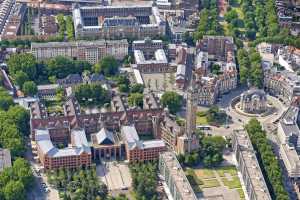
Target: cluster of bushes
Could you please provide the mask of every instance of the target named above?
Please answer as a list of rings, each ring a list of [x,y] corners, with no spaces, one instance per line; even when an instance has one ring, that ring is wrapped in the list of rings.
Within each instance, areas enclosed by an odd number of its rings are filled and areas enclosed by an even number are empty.
[[[12,167],[5,168],[0,174],[0,199],[5,200],[25,200],[26,198],[26,191],[29,191],[34,182],[34,178],[32,172],[32,171],[28,162],[22,158],[17,158],[13,163]]]
[[[240,79],[241,83],[247,83],[248,81],[253,85],[259,88],[262,88],[263,84],[263,70],[261,64],[261,58],[259,54],[256,50],[255,48],[252,48],[248,51],[244,49],[239,49],[238,52],[237,56],[240,70]]]
[[[130,170],[132,179],[132,184],[135,194],[135,199],[138,200],[156,200],[157,198],[157,194],[156,189],[158,180],[157,173],[157,164],[155,163],[149,163],[151,162],[144,164],[142,163],[134,164],[130,166]]]
[[[101,183],[98,178],[96,174],[96,168],[90,168],[92,169],[70,170],[66,169],[62,169],[51,171],[47,173],[48,181],[49,183],[59,190],[60,198],[64,200],[71,200],[75,199],[86,200],[98,200],[107,199],[108,190],[105,184]]]
[[[272,195],[272,199],[281,200],[287,200],[289,199],[288,195],[283,186],[283,175],[279,163],[274,154],[271,146],[266,136],[266,132],[262,128],[258,120],[256,119],[251,119],[245,127],[249,135],[254,148],[257,154],[257,157],[261,168],[265,178],[271,195]]]

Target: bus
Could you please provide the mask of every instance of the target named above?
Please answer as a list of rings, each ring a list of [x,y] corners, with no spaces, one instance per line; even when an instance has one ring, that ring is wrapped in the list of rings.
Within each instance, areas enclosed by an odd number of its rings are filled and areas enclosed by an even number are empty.
[[[212,129],[211,126],[207,125],[200,125],[195,127],[198,129],[201,130],[211,130]]]

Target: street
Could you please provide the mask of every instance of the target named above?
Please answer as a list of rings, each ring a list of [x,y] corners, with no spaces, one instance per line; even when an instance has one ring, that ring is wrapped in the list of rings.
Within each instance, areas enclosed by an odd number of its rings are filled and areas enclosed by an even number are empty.
[[[261,123],[262,127],[266,132],[271,145],[272,145],[273,151],[278,159],[282,170],[284,175],[284,186],[289,195],[290,199],[295,200],[297,199],[297,195],[295,194],[292,181],[288,177],[283,161],[280,158],[279,149],[280,143],[276,135],[277,131],[277,125],[278,121],[282,115],[287,109],[287,106],[280,101],[276,98],[272,96],[268,96],[269,102],[277,109],[269,115],[264,117],[256,117]],[[244,90],[241,88],[236,90],[232,93],[223,96],[219,101],[218,106],[226,111],[227,115],[231,116],[232,120],[227,128],[223,126],[219,127],[212,127],[212,130],[207,132],[214,135],[226,136],[230,136],[234,129],[240,129],[244,127],[252,117],[250,117],[237,113],[234,109],[230,108],[230,103],[231,99],[240,94]]]
[[[28,199],[33,200],[59,200],[59,198],[58,191],[50,186],[47,182],[47,178],[45,174],[41,172],[35,172],[39,170],[39,165],[35,162],[33,152],[32,154],[32,150],[30,141],[31,140],[27,141],[27,151],[25,155],[25,158],[30,162],[31,168],[32,168],[35,180],[35,183],[33,187],[27,195]],[[50,191],[48,193],[44,192],[42,185],[42,183],[46,183],[46,184]]]

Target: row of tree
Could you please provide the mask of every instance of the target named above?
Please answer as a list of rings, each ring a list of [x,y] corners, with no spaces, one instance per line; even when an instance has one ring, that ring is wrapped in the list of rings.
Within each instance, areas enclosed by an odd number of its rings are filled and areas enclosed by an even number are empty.
[[[50,185],[52,185],[59,190],[60,198],[64,200],[99,200],[106,199],[108,194],[108,190],[105,184],[99,181],[97,176],[95,166],[90,169],[73,170],[69,169],[61,169],[47,172],[48,181]]]
[[[132,184],[135,194],[136,200],[156,200],[157,198],[157,194],[156,189],[158,180],[157,171],[157,164],[155,163],[150,163],[150,162],[145,164],[141,163],[134,164],[130,166],[130,170],[132,179]]]
[[[252,48],[248,51],[244,49],[239,49],[238,52],[237,56],[239,65],[240,73],[240,79],[241,83],[251,83],[251,85],[261,88],[263,87],[263,70],[261,64],[261,58],[259,54],[256,50],[255,48]]]
[[[35,57],[31,54],[27,53],[23,53],[19,54],[13,54],[7,62],[10,74],[19,86],[26,81],[31,80],[37,82],[41,82],[46,79],[47,80],[52,81],[59,78],[63,78],[70,74],[75,73],[81,73],[86,70],[104,74],[106,76],[113,76],[117,74],[119,65],[115,58],[111,56],[104,57],[101,61],[93,66],[85,61],[73,60],[67,57],[59,56],[49,59],[43,62],[38,62]]]
[[[25,151],[24,137],[29,135],[29,124],[28,122],[30,117],[28,112],[23,108],[14,104],[11,96],[2,88],[0,88],[0,145],[1,147],[9,149],[13,158],[18,156],[22,156]]]
[[[34,182],[34,178],[32,172],[32,171],[28,162],[22,158],[17,158],[13,163],[12,167],[5,168],[0,174],[0,199],[5,200],[25,200],[26,198],[26,191],[29,191]]]
[[[221,25],[219,24],[218,19],[218,15],[217,0],[203,0],[202,3],[204,9],[201,10],[200,15],[200,20],[197,28],[193,35],[194,39],[194,41],[196,41],[203,38],[204,35],[221,35],[223,34],[223,30]]]
[[[281,200],[287,200],[289,199],[288,195],[283,186],[283,175],[279,163],[274,154],[271,146],[266,136],[266,132],[262,128],[258,120],[256,119],[251,119],[245,127],[249,135],[254,148],[257,154],[257,157],[261,168],[265,178],[271,195],[272,195],[272,199]]]

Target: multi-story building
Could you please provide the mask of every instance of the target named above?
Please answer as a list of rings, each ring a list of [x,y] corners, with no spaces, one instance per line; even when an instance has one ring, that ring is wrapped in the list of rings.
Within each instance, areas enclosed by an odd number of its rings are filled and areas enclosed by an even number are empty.
[[[16,3],[12,9],[9,17],[7,20],[5,27],[2,33],[2,38],[7,40],[10,39],[15,39],[18,34],[20,34],[20,33],[22,22],[24,19],[25,14],[27,9],[27,5],[22,3]]]
[[[300,80],[299,76],[295,73],[286,70],[282,71],[279,71],[273,68],[264,71],[264,89],[270,93],[270,94],[278,96],[278,98],[282,99],[283,101],[288,103],[292,102],[293,98],[298,97],[300,96]]]
[[[143,52],[140,50],[134,50],[134,51],[135,64],[131,66],[134,68],[137,68],[140,72],[145,73],[157,73],[170,72],[171,70],[171,68],[169,66],[168,60],[166,56],[165,51],[162,49],[157,49],[154,53],[154,58],[152,59],[146,59]]]
[[[151,73],[166,72],[170,71],[169,64],[165,51],[163,47],[163,42],[160,40],[152,40],[149,38],[144,39],[146,40],[140,40],[134,41],[132,47],[134,55],[135,64],[131,65],[134,69],[138,69],[141,73]]]
[[[15,6],[16,2],[15,0],[5,0],[1,2],[0,7],[0,34],[2,38],[3,29],[4,30],[8,19],[14,6]]]
[[[160,153],[166,150],[166,146],[163,140],[158,139],[145,141],[139,139],[139,137],[136,130],[134,126],[122,126],[121,129],[121,133],[124,139],[125,146],[126,152],[126,156],[130,163],[131,162],[136,162],[151,161],[158,160],[159,156]]]
[[[262,113],[266,111],[267,109],[267,99],[266,94],[263,90],[255,89],[250,89],[250,90],[243,92],[240,96],[240,109],[247,113]]]
[[[203,39],[197,42],[197,51],[195,72],[196,74],[196,87],[198,91],[198,104],[201,105],[209,106],[214,104],[219,94],[223,94],[229,92],[237,87],[237,71],[234,56],[234,49],[235,49],[232,37],[216,36],[204,36]],[[216,64],[220,69],[218,73],[214,72],[212,68]]]
[[[102,6],[83,6],[75,5],[73,9],[73,18],[74,22],[75,34],[76,38],[87,37],[92,37],[108,39],[132,38],[136,38],[143,39],[146,37],[151,37],[160,36],[165,34],[165,21],[160,15],[158,8],[154,6],[152,6],[152,2],[145,2],[141,3],[135,2],[135,4],[122,4],[118,2],[118,5]]]
[[[99,62],[103,57],[108,56],[114,56],[116,59],[121,60],[128,54],[128,44],[127,40],[117,40],[113,41],[103,40],[91,41],[93,42],[86,41],[64,42],[35,43],[31,43],[31,51],[35,57],[39,60],[43,60],[51,58],[58,56],[62,56],[78,60],[83,60],[87,61],[92,64]]]
[[[8,149],[4,149],[0,148],[0,172],[1,172],[5,169],[3,168],[11,167],[12,165],[11,161],[11,157],[10,150]]]
[[[222,61],[226,61],[226,62],[230,61],[227,59],[232,59],[232,55],[235,49],[234,42],[232,37],[220,36],[204,36],[203,39],[197,42],[197,49],[200,49],[200,51],[203,51],[208,53],[209,57],[210,58]]]
[[[90,143],[92,156],[94,160],[111,159],[128,159],[131,163],[140,160],[144,161],[157,159],[159,152],[164,151],[168,148],[172,150],[177,150],[178,138],[183,135],[184,131],[176,122],[169,117],[167,112],[164,112],[157,99],[152,93],[144,94],[143,109],[129,107],[124,96],[115,95],[112,98],[110,111],[94,113],[86,113],[82,112],[79,104],[74,97],[68,98],[63,106],[63,111],[61,115],[52,115],[48,113],[47,109],[42,103],[38,101],[32,104],[31,109],[31,118],[30,123],[32,139],[35,141],[37,140],[37,135],[40,129],[46,130],[50,138],[53,145],[63,144],[66,145],[69,143],[71,136],[71,130],[79,128],[83,129],[87,137],[92,139]],[[145,141],[139,140],[140,136],[148,135],[153,134],[154,139]]]
[[[166,184],[170,191],[170,195],[171,195],[173,199],[180,200],[196,200],[198,199],[195,194],[180,164],[177,159],[175,154],[172,152],[165,152],[159,155],[159,172],[162,177],[164,177]]]
[[[246,188],[247,195],[250,200],[270,200],[272,199],[269,192],[256,156],[255,151],[252,145],[250,138],[245,130],[234,130],[232,137],[232,146],[238,166],[239,171],[242,175],[243,181]]]
[[[279,64],[285,68],[286,70],[294,72],[300,68],[300,49],[290,46],[284,46],[278,49],[278,60]]]
[[[84,129],[72,129],[70,132],[70,142],[72,146],[61,149],[55,146],[52,141],[56,139],[51,136],[48,129],[36,129],[35,140],[36,140],[38,156],[45,170],[49,170],[63,168],[72,168],[87,167],[91,165],[92,161],[91,149],[88,144],[85,133]]]
[[[300,32],[299,16],[300,10],[299,1],[297,0],[277,0],[276,3],[277,14],[279,25],[284,28],[289,28],[292,35],[293,34],[294,36],[298,36]]]
[[[126,152],[125,148],[124,143],[120,134],[110,131],[103,127],[100,131],[96,133],[91,135],[92,148],[93,156],[94,160],[103,160],[107,159],[118,160],[124,159],[126,157],[125,152]]]
[[[150,40],[152,39],[148,37],[143,40],[137,40],[133,41],[132,46],[133,52],[134,50],[138,50],[142,51],[145,57],[145,58],[149,59],[150,58],[154,55],[155,51],[159,49],[163,49],[164,47],[163,41],[161,40]]]
[[[298,118],[299,108],[295,106],[290,106],[287,111],[283,114],[278,124],[277,134],[280,142],[280,154],[284,163],[286,169],[290,178],[296,180],[300,178],[300,161],[299,157],[300,143],[300,132],[298,124]]]

